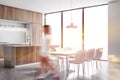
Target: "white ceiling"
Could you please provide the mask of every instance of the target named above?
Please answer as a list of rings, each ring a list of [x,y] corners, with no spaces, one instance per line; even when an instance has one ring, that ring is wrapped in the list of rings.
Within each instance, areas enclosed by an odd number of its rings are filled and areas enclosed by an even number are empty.
[[[112,0],[72,0],[72,8],[71,6],[71,0],[0,0],[0,4],[3,4],[9,6],[20,8],[34,11],[45,13],[58,11],[72,9],[70,8],[74,9],[73,8],[77,8],[89,6],[104,4],[108,3],[110,1],[114,1]]]

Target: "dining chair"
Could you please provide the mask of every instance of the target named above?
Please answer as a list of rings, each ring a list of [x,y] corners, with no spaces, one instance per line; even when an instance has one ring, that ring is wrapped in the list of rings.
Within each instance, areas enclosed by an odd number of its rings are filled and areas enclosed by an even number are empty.
[[[70,64],[73,64],[74,68],[74,72],[75,70],[75,65],[77,65],[77,75],[78,73],[77,77],[79,78],[79,74],[80,64],[82,64],[83,72],[83,77],[84,75],[84,64],[83,64],[85,60],[85,56],[86,50],[80,50],[76,52],[73,58],[73,60],[69,60],[69,72],[70,70]]]
[[[89,70],[90,72],[89,68],[91,63],[91,68],[93,73],[93,66],[92,62],[94,58],[95,50],[96,49],[88,49],[86,52],[85,56],[85,60],[86,64],[84,65],[87,65],[87,69],[88,75],[89,77]]]
[[[98,70],[98,64],[99,64],[101,68],[101,63],[100,62],[103,52],[103,48],[98,48],[94,51],[96,51],[94,57],[95,62],[96,60],[96,67]]]

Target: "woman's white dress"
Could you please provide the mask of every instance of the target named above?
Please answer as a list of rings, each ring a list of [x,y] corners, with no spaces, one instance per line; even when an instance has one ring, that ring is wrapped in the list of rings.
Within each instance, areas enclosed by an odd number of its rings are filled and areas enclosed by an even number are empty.
[[[49,55],[49,44],[47,42],[48,39],[51,39],[51,35],[44,35],[43,33],[41,40],[41,44],[40,55],[45,57]]]

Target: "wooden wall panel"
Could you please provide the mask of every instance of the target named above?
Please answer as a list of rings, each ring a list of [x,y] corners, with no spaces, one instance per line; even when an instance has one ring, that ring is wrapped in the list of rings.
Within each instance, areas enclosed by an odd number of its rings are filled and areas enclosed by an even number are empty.
[[[42,13],[31,11],[17,8],[7,6],[1,5],[0,6],[0,19],[14,20],[18,21],[22,21],[36,23],[42,23]]]
[[[0,58],[4,58],[3,49],[3,45],[0,45]]]
[[[36,46],[30,46],[26,47],[20,47],[16,48],[16,65],[28,64],[29,63],[39,62],[39,55],[40,47]]]
[[[9,7],[5,6],[5,18],[3,19],[11,20],[12,18],[12,16],[13,12],[11,7]]]
[[[36,47],[35,51],[36,49],[36,56],[35,59],[36,57],[36,62],[40,62],[40,54],[39,56],[40,52],[40,47]]]
[[[42,23],[42,13],[34,12],[33,17],[33,23]]]
[[[26,59],[27,53],[27,48],[25,47],[19,47],[21,48],[16,48],[16,65],[25,64],[27,63],[27,59],[26,61],[27,57]]]
[[[0,19],[3,19],[4,17],[5,9],[4,11],[4,6],[2,5],[0,5]]]
[[[15,9],[15,16],[14,17],[16,21],[24,21],[23,12],[23,11],[19,9]]]
[[[28,49],[26,55],[27,53],[26,57],[27,63],[31,63],[35,62],[35,58],[34,47],[28,47],[30,48],[26,48]]]
[[[42,24],[33,24],[32,27],[33,25],[32,30],[32,37],[33,35],[32,39],[32,43],[35,44],[39,45],[40,43],[40,39],[42,35]]]

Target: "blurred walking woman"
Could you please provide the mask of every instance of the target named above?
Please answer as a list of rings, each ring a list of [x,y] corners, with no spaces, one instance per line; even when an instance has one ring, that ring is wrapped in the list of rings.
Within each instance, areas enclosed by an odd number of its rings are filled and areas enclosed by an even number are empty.
[[[49,57],[49,52],[51,37],[51,29],[50,25],[44,25],[43,28],[43,32],[41,40],[41,45],[40,58],[40,63],[41,61],[40,67],[41,65],[40,70],[40,75],[41,73],[40,77],[43,78],[45,77],[45,68],[46,66],[50,68],[48,69],[50,69],[56,74],[54,75],[58,74],[55,68],[51,65]]]

